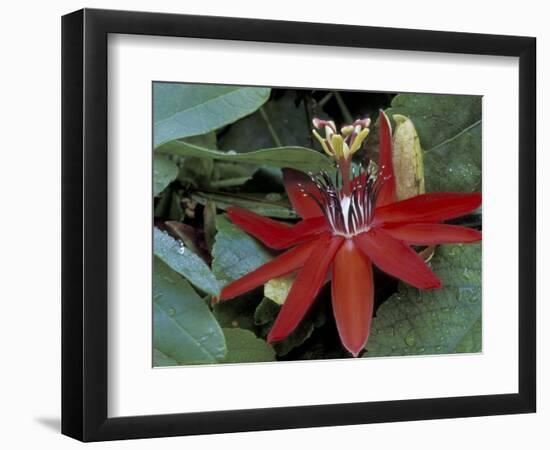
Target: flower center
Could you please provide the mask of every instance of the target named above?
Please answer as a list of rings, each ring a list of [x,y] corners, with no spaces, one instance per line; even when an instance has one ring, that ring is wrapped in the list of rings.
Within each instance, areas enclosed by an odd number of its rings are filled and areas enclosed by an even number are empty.
[[[311,198],[316,202],[326,218],[334,235],[350,238],[369,229],[374,216],[376,200],[381,188],[388,177],[377,175],[367,159],[367,169],[360,165],[352,170],[353,180],[343,178],[340,165],[334,180],[325,170],[317,174],[308,173],[311,179],[317,188],[313,190],[308,189],[302,185],[299,185],[303,193]]]

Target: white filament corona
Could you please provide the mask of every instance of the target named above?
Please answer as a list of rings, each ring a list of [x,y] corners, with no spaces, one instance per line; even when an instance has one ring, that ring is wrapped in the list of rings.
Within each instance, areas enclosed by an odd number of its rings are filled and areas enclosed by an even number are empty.
[[[349,238],[368,230],[372,221],[377,197],[383,184],[389,178],[384,176],[376,176],[367,161],[367,170],[359,166],[358,174],[354,172],[354,180],[341,180],[338,174],[335,181],[324,171],[318,174],[308,174],[315,185],[316,189],[307,189],[300,184],[301,191],[316,202],[325,216],[331,228],[333,234]]]

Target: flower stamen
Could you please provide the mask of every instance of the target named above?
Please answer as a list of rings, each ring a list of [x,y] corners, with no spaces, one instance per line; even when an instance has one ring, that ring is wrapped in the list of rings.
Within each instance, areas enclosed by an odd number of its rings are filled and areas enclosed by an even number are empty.
[[[339,163],[342,164],[350,161],[351,156],[360,149],[369,132],[370,119],[368,118],[357,120],[352,124],[342,126],[338,134],[334,122],[320,119],[315,117],[312,122],[315,129],[311,131],[315,137],[319,142],[325,152]],[[324,137],[316,130],[324,130]]]

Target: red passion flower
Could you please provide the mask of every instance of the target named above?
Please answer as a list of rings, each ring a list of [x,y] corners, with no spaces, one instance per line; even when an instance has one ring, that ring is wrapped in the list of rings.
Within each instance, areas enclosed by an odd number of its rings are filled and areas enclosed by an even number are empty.
[[[337,132],[334,122],[315,119],[313,125],[325,134],[324,138],[314,131],[325,152],[335,159],[338,169],[335,178],[324,172],[317,174],[307,174],[291,169],[284,169],[284,184],[293,207],[302,220],[291,226],[237,207],[229,207],[227,212],[232,222],[270,248],[285,251],[269,262],[224,287],[218,300],[233,298],[264,284],[271,279],[296,272],[297,276],[267,338],[270,343],[284,339],[295,329],[309,309],[323,284],[330,278],[332,283],[332,306],[341,342],[353,356],[357,356],[366,345],[373,315],[374,293],[372,263],[388,274],[419,289],[441,288],[441,282],[427,264],[410,246],[476,242],[481,239],[481,233],[475,229],[440,223],[466,214],[481,206],[481,193],[436,192],[396,201],[396,183],[393,171],[391,125],[386,115],[381,111],[379,121],[380,141],[378,169],[368,162],[355,171],[351,171],[351,155],[359,149],[368,132],[369,119],[359,120]]]

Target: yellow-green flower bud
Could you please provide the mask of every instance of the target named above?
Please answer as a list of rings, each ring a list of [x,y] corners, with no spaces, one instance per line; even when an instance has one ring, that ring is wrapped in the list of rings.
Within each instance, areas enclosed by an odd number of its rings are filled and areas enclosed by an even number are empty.
[[[423,157],[423,153],[415,127],[411,120],[405,116],[398,114],[394,114],[392,119],[396,122],[396,127],[393,137],[393,150],[392,157],[396,187],[396,193],[398,200],[403,200],[421,194],[425,192]]]

